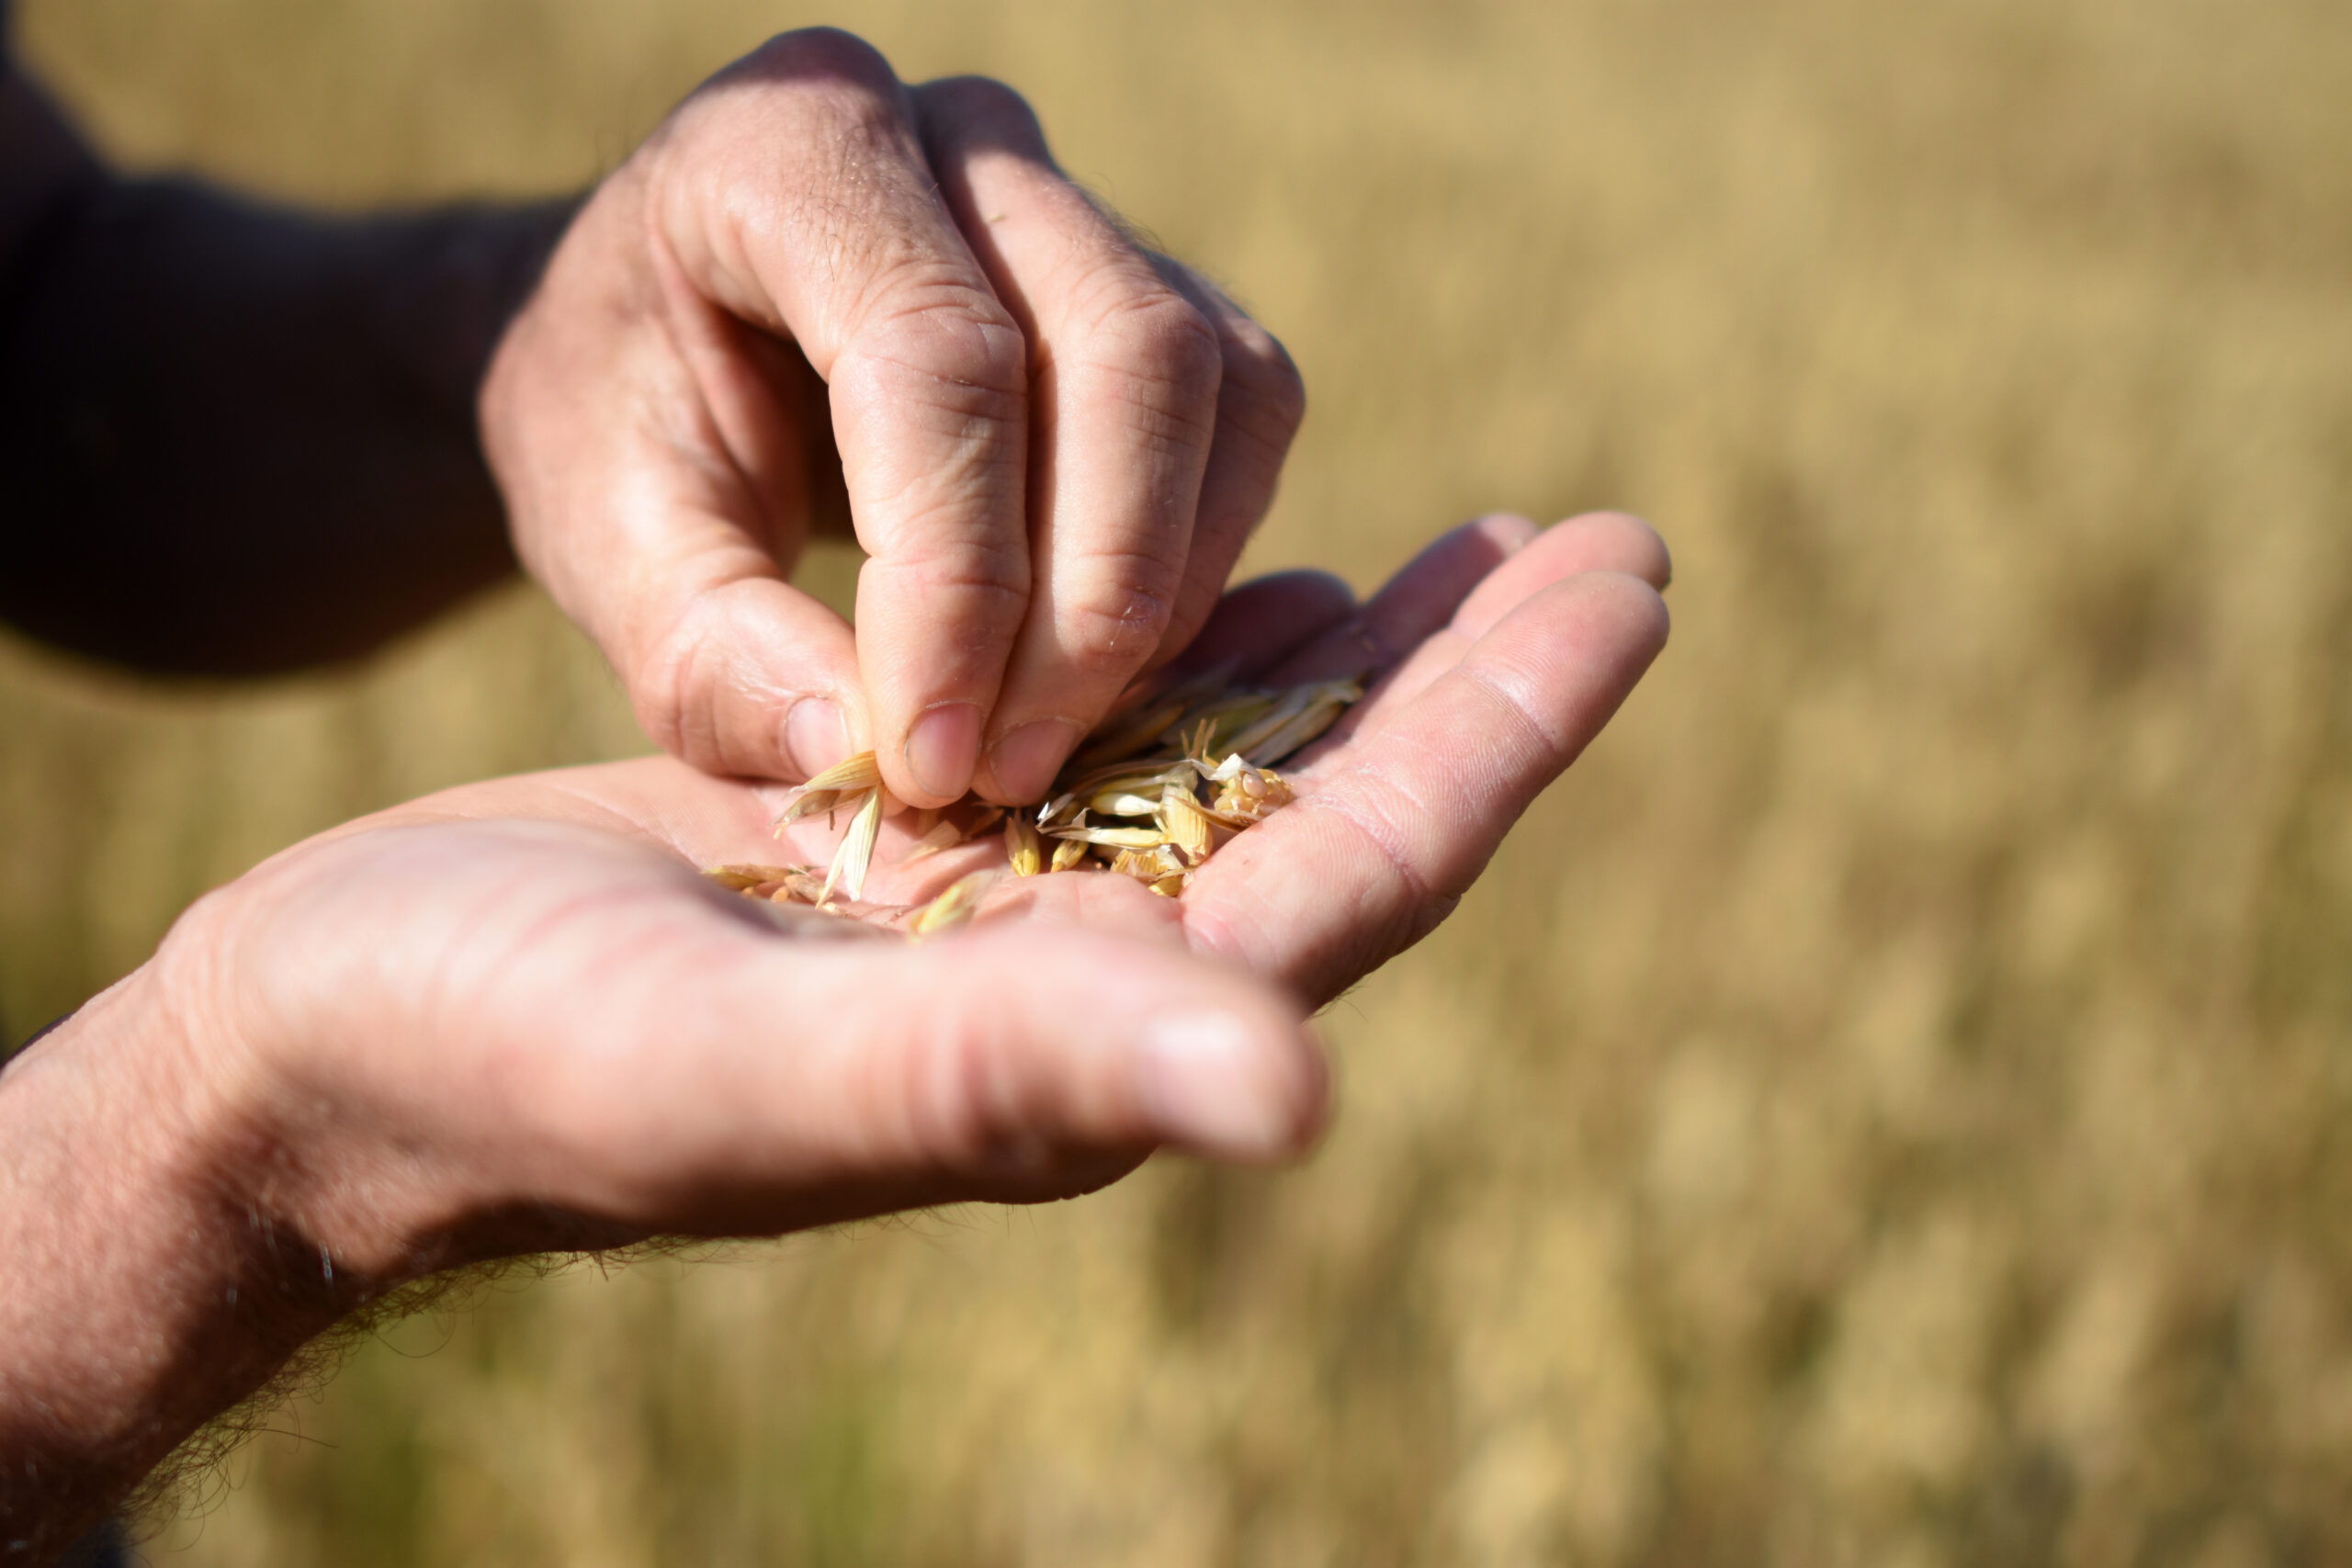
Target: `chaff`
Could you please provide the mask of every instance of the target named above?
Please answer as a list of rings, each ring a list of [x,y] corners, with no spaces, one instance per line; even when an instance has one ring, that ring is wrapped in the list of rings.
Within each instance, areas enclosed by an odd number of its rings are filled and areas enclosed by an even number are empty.
[[[1133,878],[1161,896],[1180,897],[1193,875],[1227,840],[1296,799],[1293,786],[1272,769],[1324,735],[1363,694],[1355,681],[1316,682],[1279,691],[1232,686],[1229,671],[1216,670],[1125,703],[1095,728],[1066,764],[1042,807],[1006,811],[969,797],[915,819],[905,863],[967,843],[1001,822],[1008,866],[1019,877],[1075,872],[1090,865]],[[706,872],[715,882],[746,896],[830,908],[837,888],[852,901],[862,900],[888,798],[873,752],[849,758],[798,788],[776,822],[776,831],[815,817],[854,812],[820,884],[810,867],[728,864]],[[919,938],[965,922],[1001,874],[990,870],[967,874],[923,906],[903,928]]]

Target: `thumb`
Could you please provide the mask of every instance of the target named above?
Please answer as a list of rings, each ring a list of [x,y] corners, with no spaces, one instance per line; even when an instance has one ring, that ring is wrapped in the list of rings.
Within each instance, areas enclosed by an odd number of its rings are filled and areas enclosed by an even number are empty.
[[[605,1204],[657,1227],[753,1232],[943,1201],[1051,1198],[1092,1188],[1162,1144],[1243,1162],[1275,1160],[1307,1147],[1323,1124],[1329,1075],[1295,1001],[1241,970],[1147,940],[1042,927],[972,931],[930,943],[810,940],[744,925],[722,953],[702,943],[689,980],[652,987],[659,1015],[631,1018],[609,1009],[577,1026],[628,1055],[659,1040],[660,1070],[615,1084],[615,1101],[576,1123],[599,1128],[593,1157]],[[593,1061],[604,1048],[574,1034],[574,1050]]]

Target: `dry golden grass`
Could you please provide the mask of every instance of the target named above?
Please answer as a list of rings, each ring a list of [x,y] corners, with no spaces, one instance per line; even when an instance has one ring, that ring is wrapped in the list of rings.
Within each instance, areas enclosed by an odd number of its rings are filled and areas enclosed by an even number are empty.
[[[1678,640],[1614,730],[1535,813],[1451,927],[1330,1015],[1345,1102],[1330,1145],[1303,1171],[1258,1177],[1164,1163],[1103,1198],[1033,1213],[969,1212],[517,1290],[391,1335],[238,1462],[239,1488],[153,1546],[157,1561],[208,1563],[2300,1563],[2352,1557],[2352,14],[2323,0],[2018,0],[1115,6],[1069,2],[838,12],[913,73],[986,70],[1031,93],[1070,166],[1247,297],[1298,354],[1317,404],[1255,566],[1332,562],[1366,585],[1436,527],[1478,508],[1634,507],[1676,545]],[[447,780],[639,747],[608,677],[548,609],[517,592],[357,672],[246,694],[131,694],[14,646],[0,653],[0,1001],[19,1031],[139,960],[181,902],[299,833]],[[611,164],[681,90],[802,7],[460,0],[33,0],[25,41],[118,152],[333,202],[562,186]]]

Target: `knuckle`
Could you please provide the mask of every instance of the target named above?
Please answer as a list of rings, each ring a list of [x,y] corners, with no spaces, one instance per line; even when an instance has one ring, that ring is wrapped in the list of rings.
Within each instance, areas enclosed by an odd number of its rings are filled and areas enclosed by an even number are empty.
[[[987,537],[956,537],[963,530],[946,526],[926,536],[925,519],[917,518],[910,533],[925,540],[923,547],[910,551],[887,566],[889,585],[923,605],[959,602],[998,604],[1016,621],[1030,597],[1028,574],[1019,554]]]
[[[1025,417],[1029,369],[1027,342],[1003,306],[941,267],[910,260],[899,265],[877,288],[884,300],[867,313],[842,358],[847,375],[895,378],[911,375],[964,393],[956,401],[1009,400],[1018,406],[1005,411],[1008,417]]]
[[[1213,400],[1224,372],[1224,356],[1215,330],[1202,314],[1173,289],[1156,286],[1106,289],[1094,309],[1087,334],[1094,357],[1143,378],[1169,386],[1190,400]]]
[[[1306,386],[1294,360],[1278,339],[1253,321],[1244,321],[1234,326],[1224,367],[1224,386],[1231,391],[1260,434],[1279,434],[1284,444],[1303,422],[1306,401]]]
[[[941,79],[925,85],[922,91],[923,97],[944,117],[974,130],[1012,133],[1024,140],[1042,141],[1042,125],[1035,110],[1023,96],[1000,80],[980,75],[966,75]]]
[[[842,182],[862,178],[873,165],[901,154],[911,134],[902,88],[887,60],[865,41],[839,29],[817,28],[777,35],[712,76],[680,106],[646,145],[667,181],[705,195],[729,195],[756,207],[771,206],[779,148],[797,150],[805,162],[820,157],[826,175],[787,205],[821,209],[842,203]]]
[[[859,37],[837,28],[815,27],[775,34],[721,74],[721,80],[737,73],[760,79],[814,83],[831,81],[865,90],[896,94],[899,84],[894,71],[880,51]]]

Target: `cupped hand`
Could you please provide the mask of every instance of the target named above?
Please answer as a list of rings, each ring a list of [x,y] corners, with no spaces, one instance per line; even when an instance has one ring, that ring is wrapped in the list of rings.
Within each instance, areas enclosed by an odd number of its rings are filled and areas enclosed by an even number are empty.
[[[1539,533],[1519,519],[1484,519],[1442,539],[1364,606],[1318,573],[1267,578],[1226,596],[1197,654],[1278,681],[1377,671],[1370,695],[1291,777],[1300,798],[1219,851],[1177,900],[1110,872],[998,879],[970,928],[916,944],[882,931],[955,880],[1003,861],[994,839],[905,862],[906,829],[889,825],[867,895],[851,918],[784,910],[720,890],[695,868],[723,863],[824,860],[832,834],[819,818],[771,836],[783,789],[717,779],[665,758],[495,781],[436,795],[305,842],[198,907],[163,950],[157,973],[186,1014],[210,1102],[260,1151],[282,1223],[368,1273],[394,1279],[472,1256],[613,1243],[650,1233],[764,1234],[867,1213],[966,1199],[1029,1200],[1077,1193],[1117,1177],[1162,1143],[1235,1159],[1277,1158],[1305,1147],[1321,1124],[1325,1074],[1299,1016],[1431,929],[1453,907],[1521,810],[1604,724],[1664,641],[1665,552],[1643,525],[1602,514]]]
[[[591,197],[502,344],[481,398],[482,427],[524,560],[613,660],[648,730],[671,753],[710,772],[795,781],[870,745],[894,794],[917,806],[943,805],[972,787],[1000,801],[1037,799],[1074,744],[1139,671],[1186,646],[1201,626],[1268,501],[1304,405],[1300,380],[1278,344],[1204,278],[1146,249],[1057,168],[1029,107],[1001,84],[972,78],[903,85],[879,54],[846,34],[822,29],[784,35],[706,84]],[[857,589],[857,632],[786,576],[841,490],[866,561]]]

